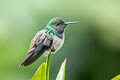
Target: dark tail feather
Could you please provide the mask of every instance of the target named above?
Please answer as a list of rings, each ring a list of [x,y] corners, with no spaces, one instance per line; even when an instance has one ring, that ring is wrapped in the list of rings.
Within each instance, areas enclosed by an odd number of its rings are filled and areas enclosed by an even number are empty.
[[[24,60],[20,65],[21,66],[27,66],[31,64],[40,57],[43,53],[45,49],[45,45],[44,47],[43,42],[41,42],[36,48],[35,50],[28,54],[26,58]]]
[[[30,64],[30,62],[29,62],[33,54],[34,53],[29,53],[25,58],[20,65],[20,68],[22,66],[26,66]]]

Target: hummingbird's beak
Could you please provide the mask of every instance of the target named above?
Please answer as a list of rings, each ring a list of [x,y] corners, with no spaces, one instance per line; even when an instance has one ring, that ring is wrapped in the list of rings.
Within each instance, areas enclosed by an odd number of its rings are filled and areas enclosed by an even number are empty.
[[[74,21],[72,22],[67,22],[63,23],[67,25],[68,24],[76,24],[80,22],[78,21]]]

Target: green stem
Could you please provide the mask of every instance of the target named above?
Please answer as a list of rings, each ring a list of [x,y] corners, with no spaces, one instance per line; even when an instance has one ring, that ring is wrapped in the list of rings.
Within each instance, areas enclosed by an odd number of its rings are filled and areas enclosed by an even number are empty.
[[[48,54],[46,62],[47,63],[46,70],[46,80],[49,80],[49,74],[50,64],[50,60],[51,54],[52,53]]]

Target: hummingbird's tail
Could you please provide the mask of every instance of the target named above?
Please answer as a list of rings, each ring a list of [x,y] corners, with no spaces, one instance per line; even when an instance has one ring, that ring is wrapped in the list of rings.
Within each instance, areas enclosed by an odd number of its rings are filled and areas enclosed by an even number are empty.
[[[32,58],[33,53],[29,53],[22,62],[19,66],[22,67],[20,66],[25,66],[29,65],[33,63],[34,62],[30,60],[34,60]]]

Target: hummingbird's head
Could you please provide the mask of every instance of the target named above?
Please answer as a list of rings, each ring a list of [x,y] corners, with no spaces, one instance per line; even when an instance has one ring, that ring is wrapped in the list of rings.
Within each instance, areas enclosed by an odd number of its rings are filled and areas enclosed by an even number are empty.
[[[67,25],[70,24],[74,24],[79,22],[77,21],[71,22],[67,22],[63,19],[59,17],[54,17],[56,18],[51,19],[49,23],[48,22],[47,27],[50,27],[60,34],[62,34],[65,30]]]

